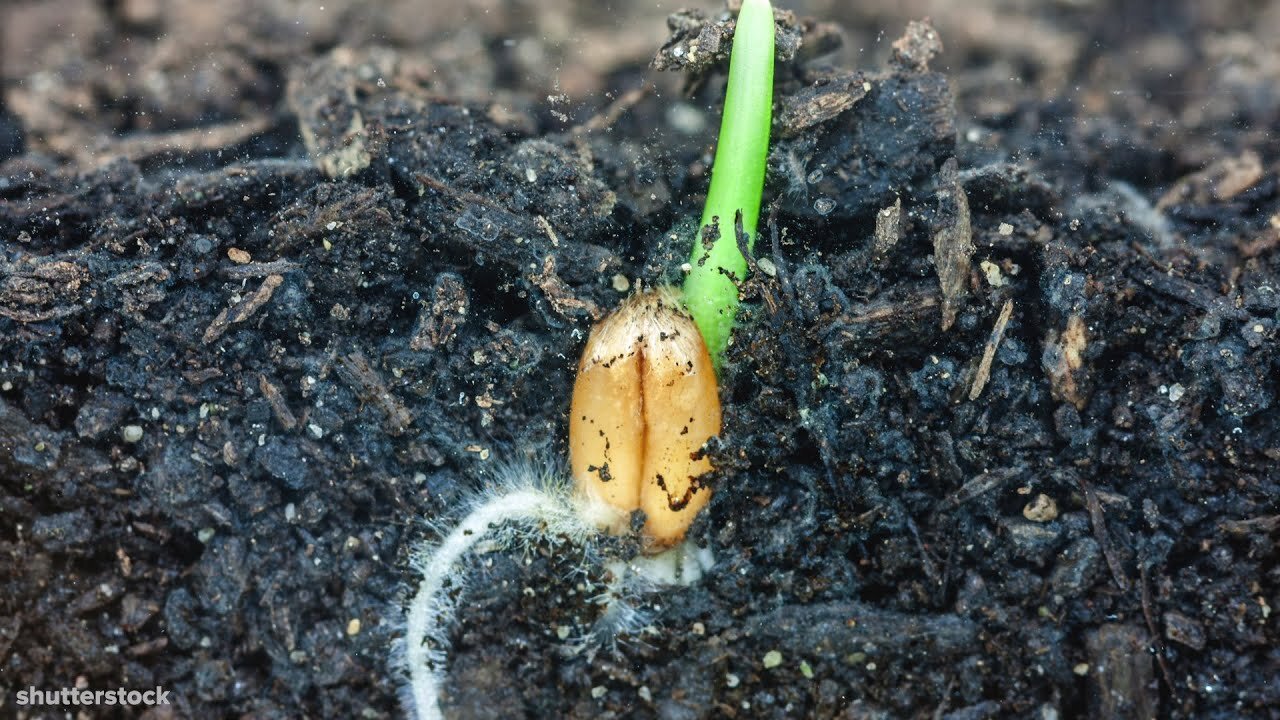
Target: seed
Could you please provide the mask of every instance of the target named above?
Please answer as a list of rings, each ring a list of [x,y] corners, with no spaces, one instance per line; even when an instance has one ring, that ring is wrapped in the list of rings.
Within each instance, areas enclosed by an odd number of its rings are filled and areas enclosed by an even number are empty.
[[[570,462],[576,484],[591,505],[594,522],[618,533],[628,529],[630,512],[642,508],[647,516],[644,531],[650,551],[678,544],[696,515],[710,499],[710,490],[701,485],[701,478],[712,466],[699,451],[704,443],[721,430],[721,414],[715,372],[700,333],[672,290],[659,290],[633,295],[592,330],[580,361],[571,404],[570,429]]]

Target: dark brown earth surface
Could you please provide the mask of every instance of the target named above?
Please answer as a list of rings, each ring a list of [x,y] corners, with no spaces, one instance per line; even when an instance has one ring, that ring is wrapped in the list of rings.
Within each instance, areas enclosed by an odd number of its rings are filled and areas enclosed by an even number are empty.
[[[806,2],[784,17],[763,235],[722,379],[726,430],[714,444],[716,495],[690,536],[718,559],[701,584],[634,599],[653,621],[643,630],[576,654],[565,650],[599,615],[590,591],[605,573],[565,543],[483,556],[459,608],[445,710],[458,718],[1280,718],[1280,350],[1280,5],[1260,1]],[[389,661],[412,549],[509,461],[562,456],[572,371],[590,323],[624,296],[616,287],[679,281],[691,217],[699,213],[718,122],[725,61],[660,74],[649,61],[678,65],[680,42],[730,38],[718,6],[664,21],[679,5],[515,0],[357,2],[57,0],[0,6],[0,717],[64,717],[61,710],[17,707],[18,688],[165,686],[175,706],[85,711],[85,717],[398,718],[401,678]]]

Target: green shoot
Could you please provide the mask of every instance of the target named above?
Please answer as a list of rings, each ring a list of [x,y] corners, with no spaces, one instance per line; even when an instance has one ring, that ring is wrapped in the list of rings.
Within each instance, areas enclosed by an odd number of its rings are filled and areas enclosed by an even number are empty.
[[[771,122],[775,25],[769,0],[744,0],[737,22],[731,55],[723,118],[706,203],[691,257],[691,270],[684,283],[685,303],[703,336],[715,366],[719,366],[731,332],[739,302],[736,282],[745,278],[747,263],[739,248],[735,228],[737,213],[741,213],[742,230],[746,233],[748,250],[753,246],[761,203]],[[718,238],[709,248],[702,242],[707,227],[714,225],[718,230]]]

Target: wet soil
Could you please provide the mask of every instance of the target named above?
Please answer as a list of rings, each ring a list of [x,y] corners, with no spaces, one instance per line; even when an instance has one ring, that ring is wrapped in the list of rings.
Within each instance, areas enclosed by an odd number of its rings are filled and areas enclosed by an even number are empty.
[[[455,627],[446,711],[459,718],[1280,718],[1280,410],[1280,110],[1280,11],[1266,2],[899,2],[809,2],[781,15],[775,122],[764,222],[722,379],[726,431],[713,444],[715,497],[689,536],[718,560],[700,584],[629,599],[650,623],[609,642],[574,644],[601,615],[593,590],[605,574],[565,542],[476,559]],[[0,282],[0,716],[57,717],[63,713],[15,706],[18,688],[165,686],[175,706],[86,713],[93,717],[398,717],[401,677],[389,662],[412,548],[508,466],[562,457],[573,366],[590,324],[636,286],[678,281],[707,178],[723,83],[723,52],[688,61],[689,42],[726,49],[733,26],[716,6],[663,18],[679,8],[561,2],[387,3],[377,14],[356,3],[53,0],[1,7]]]

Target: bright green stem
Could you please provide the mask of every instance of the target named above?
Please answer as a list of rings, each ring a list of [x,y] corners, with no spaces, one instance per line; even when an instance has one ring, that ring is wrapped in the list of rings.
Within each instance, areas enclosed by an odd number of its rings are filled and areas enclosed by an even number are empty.
[[[738,293],[735,281],[744,280],[748,264],[736,244],[735,215],[741,210],[743,228],[748,238],[748,249],[753,245],[760,208],[770,133],[774,61],[774,18],[769,0],[744,0],[737,22],[731,55],[724,111],[708,194],[698,236],[694,240],[690,271],[684,283],[685,302],[701,332],[717,369],[731,333],[738,305]],[[708,249],[702,241],[702,229],[714,223],[719,228],[719,239]]]

